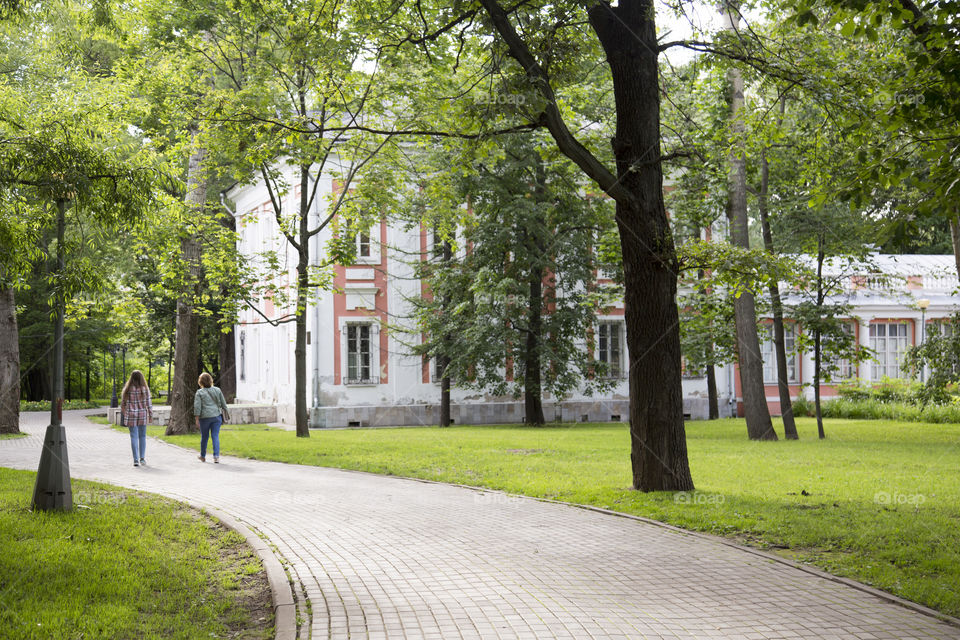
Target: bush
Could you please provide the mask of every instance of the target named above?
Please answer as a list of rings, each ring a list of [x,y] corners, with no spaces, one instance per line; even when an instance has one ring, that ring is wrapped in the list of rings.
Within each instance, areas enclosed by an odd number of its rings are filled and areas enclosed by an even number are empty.
[[[804,396],[800,396],[791,402],[794,417],[807,417],[815,415],[815,409],[814,402],[808,399]]]
[[[883,419],[912,422],[947,423],[960,423],[960,403],[955,401],[951,404],[939,405],[928,405],[924,406],[905,402],[880,402],[876,400],[855,400],[842,397],[822,403],[822,416],[832,418],[869,419]]]
[[[20,412],[50,411],[51,407],[50,401],[20,401]],[[63,404],[63,410],[85,409],[98,408],[102,405],[94,401],[88,402],[81,400],[65,400]]]
[[[856,401],[875,401],[883,403],[916,403],[922,401],[923,385],[920,381],[884,377],[880,381],[869,384],[858,379],[842,382],[838,387],[838,392],[841,398]]]

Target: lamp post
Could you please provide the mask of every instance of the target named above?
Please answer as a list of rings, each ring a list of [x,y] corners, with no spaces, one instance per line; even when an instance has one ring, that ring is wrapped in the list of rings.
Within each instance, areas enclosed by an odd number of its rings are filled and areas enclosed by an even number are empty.
[[[116,372],[116,357],[117,353],[120,349],[120,344],[110,344],[109,350],[112,356],[112,387],[111,408],[116,408],[119,406],[117,393],[115,376]]]
[[[61,285],[55,293],[55,311],[53,357],[53,382],[50,423],[46,429],[31,504],[34,510],[57,510],[70,511],[72,507],[72,492],[65,429],[62,423],[62,407],[64,395],[64,326],[66,294]],[[58,276],[64,272],[65,262],[64,250],[65,216],[67,205],[72,198],[63,193],[56,201],[57,217],[56,272]]]
[[[919,299],[916,304],[921,311],[921,336],[920,341],[921,347],[925,342],[925,313],[930,304],[930,299]],[[925,373],[926,365],[924,364],[921,368],[920,375],[921,373],[921,382],[925,382]]]

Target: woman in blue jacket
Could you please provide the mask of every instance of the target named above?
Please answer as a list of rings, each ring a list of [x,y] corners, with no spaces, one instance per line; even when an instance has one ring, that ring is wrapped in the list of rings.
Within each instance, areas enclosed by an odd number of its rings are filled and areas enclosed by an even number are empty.
[[[198,383],[200,389],[195,393],[194,408],[194,413],[196,417],[196,423],[201,432],[201,450],[199,458],[201,462],[205,462],[208,439],[212,434],[214,462],[219,463],[220,446],[219,437],[220,428],[225,420],[229,420],[229,416],[226,402],[222,392],[218,387],[214,386],[212,376],[205,372],[199,376]]]

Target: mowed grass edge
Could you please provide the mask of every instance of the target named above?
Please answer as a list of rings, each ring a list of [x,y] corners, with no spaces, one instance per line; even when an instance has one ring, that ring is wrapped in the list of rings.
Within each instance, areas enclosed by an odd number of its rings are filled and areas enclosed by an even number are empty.
[[[799,419],[800,442],[749,442],[742,419],[687,423],[689,458],[697,491],[692,493],[641,493],[630,490],[629,433],[624,424],[571,424],[538,428],[519,425],[311,431],[311,438],[299,439],[293,433],[257,425],[226,426],[220,435],[224,454],[300,464],[334,467],[462,484],[604,508],[650,518],[688,529],[726,536],[865,583],[951,615],[960,615],[960,466],[960,425],[841,420],[827,421],[827,440],[818,440],[813,419]],[[166,441],[198,449],[199,435],[164,437]]]
[[[36,473],[0,468],[0,619],[1,636],[26,639],[67,638],[114,638],[175,639],[226,637],[259,640],[274,637],[271,594],[262,564],[243,537],[202,513],[171,500],[118,487],[73,479],[74,509],[69,512],[32,512],[29,508]]]

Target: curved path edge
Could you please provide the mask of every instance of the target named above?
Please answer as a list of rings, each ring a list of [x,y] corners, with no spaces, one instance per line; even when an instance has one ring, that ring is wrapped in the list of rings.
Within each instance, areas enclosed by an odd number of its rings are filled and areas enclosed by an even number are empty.
[[[275,640],[295,640],[297,629],[296,615],[297,611],[289,578],[276,550],[272,548],[256,533],[234,517],[215,507],[188,502],[191,506],[205,512],[244,537],[260,558],[266,572],[271,592],[274,614]]]

